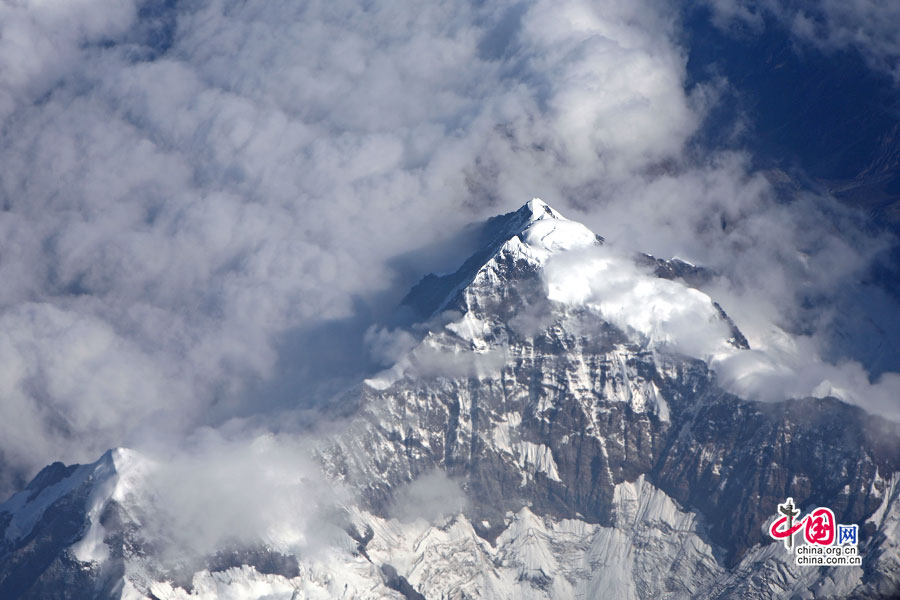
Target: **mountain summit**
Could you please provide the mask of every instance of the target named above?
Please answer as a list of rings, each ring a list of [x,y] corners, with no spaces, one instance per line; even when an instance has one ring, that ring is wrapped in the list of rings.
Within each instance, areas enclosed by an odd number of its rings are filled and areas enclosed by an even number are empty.
[[[453,273],[441,276],[430,274],[415,286],[403,300],[403,304],[412,307],[420,317],[427,317],[447,308],[456,300],[454,295],[470,284],[491,259],[504,251],[518,253],[534,263],[540,263],[553,253],[603,243],[603,238],[596,235],[583,225],[567,219],[540,199],[535,198],[513,212],[491,218],[483,225],[480,234],[480,248]]]
[[[500,234],[497,239],[505,239],[507,242],[517,238],[533,249],[554,252],[589,246],[603,241],[583,225],[567,219],[539,198],[534,198],[516,211],[488,221],[488,227],[494,227]]]
[[[628,335],[636,335],[648,343],[677,347],[688,354],[704,359],[729,353],[735,348],[747,348],[746,339],[718,304],[695,287],[712,276],[707,271],[679,260],[666,261],[647,255],[624,255],[604,247],[604,239],[580,223],[567,219],[540,199],[533,199],[516,211],[490,219],[483,226],[481,247],[454,272],[446,275],[428,275],[413,288],[402,302],[424,319],[446,311],[459,313],[470,320],[476,316],[483,322],[494,322],[496,333],[515,331],[516,325],[539,314],[546,317],[558,311],[593,312]]]

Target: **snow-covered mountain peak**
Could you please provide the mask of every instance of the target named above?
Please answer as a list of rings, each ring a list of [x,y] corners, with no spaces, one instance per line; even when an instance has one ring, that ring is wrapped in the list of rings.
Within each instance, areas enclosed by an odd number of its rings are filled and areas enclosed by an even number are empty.
[[[518,240],[542,255],[555,252],[596,245],[601,239],[589,229],[580,223],[570,220],[538,198],[534,198],[515,212],[499,218],[507,218],[508,225],[504,236],[507,240],[506,246]]]
[[[610,326],[618,332],[618,343],[635,344],[626,354],[630,356],[641,351],[672,351],[708,362],[719,357],[728,357],[747,346],[742,335],[724,312],[709,296],[694,287],[692,282],[703,269],[684,263],[622,253],[605,245],[602,238],[582,224],[568,219],[539,199],[533,199],[517,210],[488,220],[484,227],[484,239],[490,240],[453,274],[426,276],[404,299],[424,319],[444,313],[443,326],[429,327],[427,335],[394,362],[391,367],[365,382],[374,389],[384,390],[406,377],[416,378],[424,374],[486,376],[498,375],[517,343],[532,344],[542,336],[563,336],[568,346],[589,330],[598,331]],[[642,392],[627,395],[634,409],[656,411],[665,420],[668,410],[651,386]]]
[[[481,275],[495,271],[497,262],[512,258],[513,262],[523,259],[534,268],[538,268],[551,256],[559,252],[602,244],[602,238],[580,223],[570,220],[538,198],[534,198],[515,211],[494,217],[485,222],[480,233],[481,243],[479,249],[453,273],[441,275],[430,274],[425,277],[410,291],[403,303],[410,307],[422,317],[429,317],[437,313],[454,307],[461,293]]]
[[[109,449],[94,463],[66,467],[60,463],[54,463],[44,468],[24,490],[14,495],[0,505],[0,515],[6,515],[6,526],[0,541],[0,548],[13,546],[22,541],[47,534],[38,528],[47,513],[72,510],[73,514],[84,515],[84,524],[73,523],[75,529],[69,533],[80,541],[71,547],[74,555],[85,563],[106,555],[107,550],[103,543],[104,530],[100,523],[100,516],[110,501],[114,501],[126,510],[136,501],[134,494],[150,462],[137,452],[126,448]]]
[[[534,198],[523,205],[515,212],[500,216],[495,218],[507,220],[510,225],[510,234],[513,235],[524,230],[533,223],[543,220],[557,220],[568,221],[563,215],[539,198]]]
[[[562,215],[539,198],[534,198],[523,206],[531,211],[534,220],[549,218],[560,219],[565,219]]]

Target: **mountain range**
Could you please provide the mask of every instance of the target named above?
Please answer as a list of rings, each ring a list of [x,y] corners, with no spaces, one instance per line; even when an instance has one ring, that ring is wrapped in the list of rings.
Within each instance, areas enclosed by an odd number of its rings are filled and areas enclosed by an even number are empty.
[[[217,548],[200,556],[174,555],[151,533],[160,489],[152,484],[160,464],[143,451],[118,448],[87,465],[51,464],[0,507],[0,598],[285,598],[873,598],[900,596],[900,425],[827,394],[768,402],[742,395],[729,381],[753,376],[760,352],[737,327],[741,320],[703,290],[716,274],[683,260],[617,253],[602,237],[537,199],[483,224],[480,248],[453,273],[427,275],[402,301],[417,321],[409,330],[384,332],[405,341],[393,364],[334,398],[327,431],[311,432],[309,454],[319,473],[307,485],[333,487],[343,492],[295,510],[319,521],[317,544],[296,545],[286,533],[292,524]],[[766,532],[788,496],[806,513],[817,507],[830,507],[839,523],[859,526],[860,566],[804,567]]]

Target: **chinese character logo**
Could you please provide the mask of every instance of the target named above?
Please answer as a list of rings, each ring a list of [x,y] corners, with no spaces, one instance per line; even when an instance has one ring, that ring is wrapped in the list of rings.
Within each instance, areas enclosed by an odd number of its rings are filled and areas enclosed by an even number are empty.
[[[858,526],[854,524],[855,525],[837,525],[838,540],[836,544],[840,545],[849,544],[856,545],[858,542]]]
[[[835,541],[836,522],[834,514],[829,508],[819,508],[794,523],[794,519],[801,513],[795,506],[792,498],[787,498],[786,502],[778,506],[778,511],[782,516],[773,523],[770,529],[770,535],[775,539],[783,539],[786,548],[790,550],[793,545],[793,535],[803,527],[805,540],[810,544],[829,546]]]
[[[819,508],[806,517],[805,539],[811,544],[817,544],[825,546],[831,545],[835,538],[835,517],[832,511],[827,508]]]
[[[770,530],[771,537],[778,539],[784,539],[785,546],[789,551],[793,544],[793,534],[801,528],[803,524],[801,522],[794,525],[793,521],[795,517],[799,516],[800,511],[795,509],[793,499],[789,497],[786,502],[778,506],[778,512],[784,516],[776,520],[773,524]]]
[[[859,532],[858,525],[837,524],[834,512],[830,508],[820,507],[801,517],[801,511],[794,503],[793,498],[788,497],[784,503],[778,505],[776,518],[769,528],[769,535],[776,540],[782,540],[789,553],[793,555],[795,564],[801,566],[833,567],[838,566],[859,566],[863,563],[858,551]],[[793,537],[802,531],[804,536],[797,542]]]

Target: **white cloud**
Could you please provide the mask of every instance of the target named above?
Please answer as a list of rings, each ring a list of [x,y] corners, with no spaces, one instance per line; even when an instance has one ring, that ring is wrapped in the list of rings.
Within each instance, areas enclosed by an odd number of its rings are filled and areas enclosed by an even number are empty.
[[[415,347],[419,341],[412,333],[403,329],[389,329],[384,327],[372,326],[367,330],[364,338],[373,359],[380,367],[389,367],[393,365]]]
[[[676,280],[660,279],[650,270],[635,263],[632,258],[606,246],[560,253],[548,260],[543,275],[549,300],[565,304],[585,307],[619,328],[633,339],[649,344],[657,350],[671,351],[704,360],[711,366],[723,388],[743,398],[771,402],[793,398],[833,396],[894,420],[900,419],[900,406],[896,400],[900,394],[900,373],[885,373],[874,382],[859,362],[846,359],[830,362],[821,356],[825,344],[818,336],[789,334],[771,320],[785,317],[769,307],[749,309],[741,302],[736,302],[738,321],[745,326],[742,332],[749,338],[751,349],[740,349],[727,342],[733,333],[707,295]],[[773,299],[764,292],[757,294],[744,293],[743,302],[764,302]]]
[[[236,434],[204,428],[173,444],[158,444],[134,458],[121,474],[114,498],[141,526],[140,539],[159,552],[164,564],[183,565],[225,549],[264,546],[285,553],[311,553],[342,538],[341,521],[337,508],[349,498],[339,487],[324,481],[320,469],[312,460],[309,445],[302,437],[249,431]]]
[[[606,246],[593,249],[563,253],[551,258],[545,267],[544,278],[550,300],[563,303],[584,306],[594,310],[606,320],[633,336],[659,347],[707,360],[729,349],[727,341],[731,334],[728,324],[723,320],[707,295],[680,282],[657,278],[652,272],[635,264],[632,258],[616,254]]]
[[[213,1],[168,9],[153,5],[154,14],[172,12],[170,40],[148,35],[136,4],[80,3],[21,3],[4,7],[3,36],[9,69],[4,70],[0,156],[0,278],[0,308],[13,329],[32,339],[32,357],[52,356],[66,346],[21,316],[30,302],[49,305],[84,327],[83,337],[109,340],[122,388],[114,394],[109,369],[85,365],[78,392],[42,384],[42,393],[8,379],[41,442],[24,448],[18,438],[2,438],[0,450],[31,472],[50,459],[89,460],[99,447],[131,443],[136,403],[141,415],[163,405],[178,413],[179,428],[228,418],[230,411],[245,412],[255,401],[242,399],[244,381],[271,378],[291,357],[278,356],[292,331],[326,319],[345,319],[357,313],[361,302],[376,314],[394,303],[410,280],[400,279],[391,259],[405,254],[402,276],[419,275],[430,265],[408,252],[451,237],[465,223],[512,207],[546,189],[554,199],[605,178],[621,181],[659,161],[675,157],[700,120],[683,90],[684,60],[669,19],[650,5],[582,2],[480,5],[461,2],[438,5]],[[51,405],[68,435],[46,440]],[[32,370],[35,360],[14,345],[10,359]],[[508,29],[504,45],[491,36],[501,25]]]
[[[354,369],[319,369],[319,348],[363,346],[366,332],[436,260],[434,251],[469,223],[540,196],[625,248],[682,256],[717,267],[726,309],[738,319],[790,320],[803,293],[827,291],[852,279],[875,249],[850,227],[838,238],[828,211],[809,199],[789,206],[774,202],[768,184],[740,154],[713,153],[699,161],[687,150],[711,96],[700,88],[688,93],[676,8],[650,2],[588,1],[469,3],[359,3],[342,0],[293,2],[211,0],[182,6],[82,0],[78,2],[21,2],[0,6],[0,315],[4,360],[1,453],[11,470],[33,473],[49,460],[92,461],[102,448],[180,434],[270,405],[254,394],[280,376],[296,390],[290,405],[303,404],[324,379],[347,377]],[[368,341],[384,361],[410,342],[374,329]],[[479,372],[485,361],[450,361],[423,353],[421,364],[451,364],[459,372]],[[151,17],[172,27],[149,27]]]
[[[121,36],[132,26],[137,15],[137,3],[132,1],[100,0],[50,1],[24,0],[19,2],[8,2],[0,6],[0,119],[5,119],[16,109],[36,100],[71,72],[78,69],[81,62],[92,58],[92,45]]]
[[[447,475],[444,471],[434,470],[421,475],[409,483],[398,488],[388,509],[389,516],[407,522],[421,518],[431,522],[443,517],[454,515],[461,512],[467,507],[468,501],[459,481]]]
[[[900,405],[896,402],[900,391],[900,374],[886,372],[874,381],[857,361],[843,360],[835,364],[821,359],[818,341],[805,336],[788,336],[776,329],[763,344],[752,350],[732,353],[720,357],[711,364],[725,388],[742,397],[765,401],[780,401],[786,398],[819,397],[835,397],[873,413],[895,420],[900,420]]]
[[[106,323],[93,317],[61,309],[48,304],[25,303],[5,312],[0,318],[0,392],[6,417],[0,420],[0,435],[4,459],[13,465],[35,469],[40,461],[55,456],[66,456],[76,445],[83,456],[97,456],[107,448],[110,440],[126,438],[132,430],[168,422],[173,425],[186,416],[192,417],[183,389],[170,383],[173,376],[183,375],[169,370],[174,365],[147,360],[133,340],[121,337]]]

